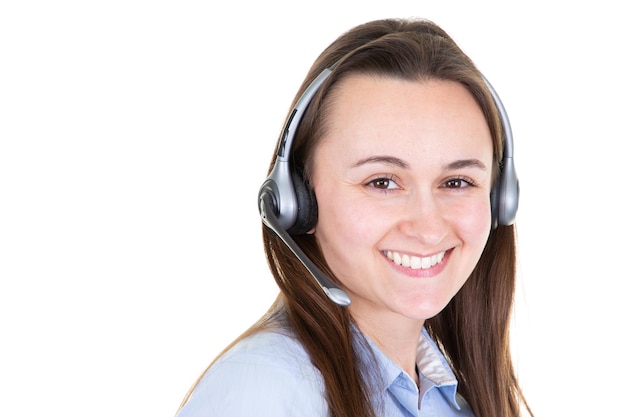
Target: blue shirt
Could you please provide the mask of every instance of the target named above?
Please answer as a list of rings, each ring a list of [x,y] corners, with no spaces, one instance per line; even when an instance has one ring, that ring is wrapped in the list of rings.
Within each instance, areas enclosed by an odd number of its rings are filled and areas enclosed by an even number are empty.
[[[285,334],[269,331],[265,331],[242,340],[215,362],[197,384],[188,401],[177,416],[186,417],[323,417],[328,415],[323,379],[318,369],[312,365],[308,355],[297,339]],[[412,378],[378,349],[370,340],[366,339],[374,354],[374,361],[381,369],[383,387],[374,398],[374,406],[381,410],[380,417],[397,417],[416,416],[420,417],[473,416],[470,407],[457,392],[457,381],[444,357],[426,331],[423,330],[416,356],[420,385],[419,390]],[[361,348],[362,357],[366,359],[365,349]]]

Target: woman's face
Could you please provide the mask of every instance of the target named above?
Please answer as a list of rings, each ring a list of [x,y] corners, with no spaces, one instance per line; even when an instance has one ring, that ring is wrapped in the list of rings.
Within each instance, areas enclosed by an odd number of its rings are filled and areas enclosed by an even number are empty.
[[[459,83],[434,80],[422,82],[359,75],[347,78],[338,87],[329,115],[327,131],[315,152],[313,161],[312,184],[317,198],[319,218],[314,232],[325,258],[352,300],[350,308],[355,318],[383,320],[400,316],[422,321],[439,313],[462,286],[475,266],[487,241],[491,225],[490,192],[492,165],[492,141],[484,115],[470,93]]]

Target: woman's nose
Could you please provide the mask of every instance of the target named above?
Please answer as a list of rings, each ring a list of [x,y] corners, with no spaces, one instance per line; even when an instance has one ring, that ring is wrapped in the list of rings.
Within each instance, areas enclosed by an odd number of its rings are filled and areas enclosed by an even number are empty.
[[[407,200],[403,215],[399,223],[399,227],[401,232],[406,235],[417,239],[425,245],[436,246],[444,237],[449,229],[442,209],[437,202],[435,196],[430,193],[420,193],[422,194],[412,196]]]

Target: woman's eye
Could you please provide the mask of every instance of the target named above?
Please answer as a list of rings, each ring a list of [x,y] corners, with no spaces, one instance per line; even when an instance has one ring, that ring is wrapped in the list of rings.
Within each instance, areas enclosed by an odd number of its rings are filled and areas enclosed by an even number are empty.
[[[384,190],[395,189],[399,188],[399,187],[395,181],[389,178],[383,177],[381,178],[377,178],[367,183],[367,185],[368,185],[375,188]]]
[[[454,178],[448,180],[444,182],[444,188],[461,188],[469,186],[473,186],[475,184],[471,181],[466,179],[460,178]]]

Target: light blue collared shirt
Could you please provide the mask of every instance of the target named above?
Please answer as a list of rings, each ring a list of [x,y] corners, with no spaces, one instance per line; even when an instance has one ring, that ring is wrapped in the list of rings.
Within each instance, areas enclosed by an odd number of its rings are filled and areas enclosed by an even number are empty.
[[[307,353],[296,338],[276,332],[266,331],[249,337],[239,342],[214,363],[199,382],[185,406],[179,412],[178,417],[323,417],[328,415],[323,379],[319,371],[312,364]],[[368,365],[378,364],[383,389],[378,390],[373,402],[381,417],[424,417],[473,416],[470,407],[457,392],[457,381],[444,357],[426,331],[423,330],[416,357],[420,383],[419,389],[411,377],[379,350],[370,340],[366,339],[375,356],[369,360],[364,348],[359,349]]]

